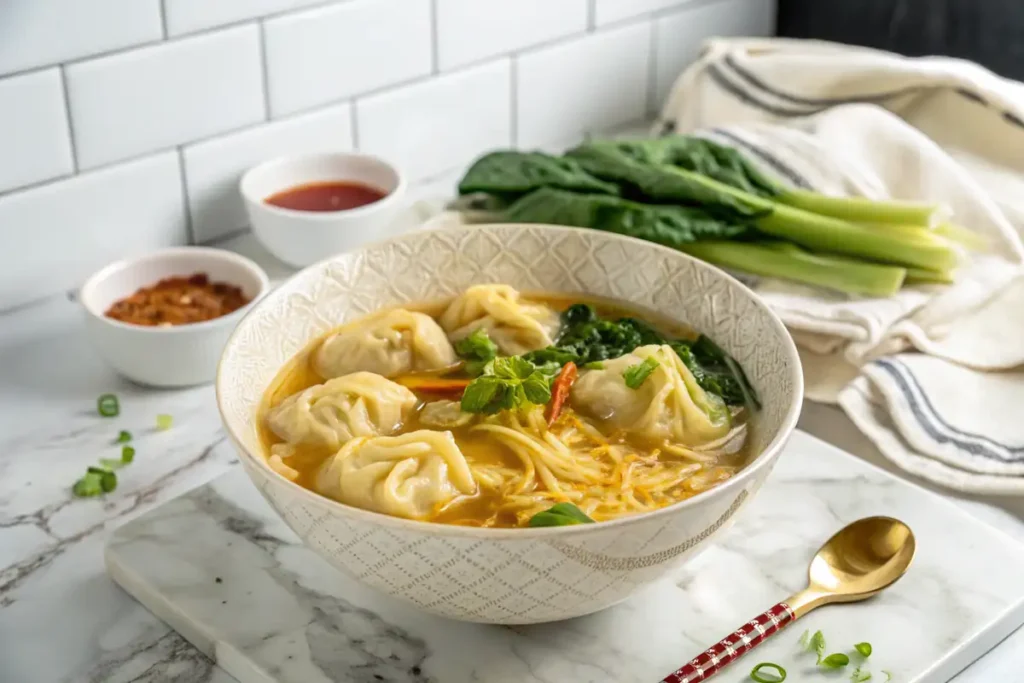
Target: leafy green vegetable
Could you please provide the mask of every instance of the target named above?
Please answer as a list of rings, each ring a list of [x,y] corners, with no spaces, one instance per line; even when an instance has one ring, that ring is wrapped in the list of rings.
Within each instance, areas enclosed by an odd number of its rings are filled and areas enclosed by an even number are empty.
[[[819,662],[819,665],[825,668],[834,669],[842,668],[849,664],[849,656],[844,653],[834,653],[827,656]]]
[[[526,354],[523,358],[536,365],[555,364],[559,367],[569,361],[587,369],[591,364],[622,356],[641,346],[656,344],[669,344],[694,376],[698,386],[708,393],[720,397],[727,405],[749,405],[756,409],[761,408],[757,396],[738,363],[708,337],[701,335],[695,342],[669,339],[643,321],[627,317],[614,320],[601,319],[593,307],[585,304],[573,304],[562,315],[561,331],[555,345]],[[708,399],[712,402],[702,406],[710,416],[721,413],[725,408],[713,399]]]
[[[656,203],[677,203],[698,207],[710,215],[729,220],[740,220],[770,215],[773,206],[771,202],[752,195],[745,195],[722,183],[716,183],[705,176],[670,165],[658,163],[649,157],[636,154],[642,149],[621,141],[595,141],[580,146],[567,152],[566,156],[578,162],[582,168],[598,178],[617,183],[624,188],[624,196],[641,201],[652,201]]]
[[[870,672],[862,670],[859,666],[852,673],[850,679],[852,683],[863,683],[870,680],[872,678],[872,674]]]
[[[522,197],[502,212],[501,219],[509,222],[552,224],[591,228],[639,238],[672,247],[679,247],[699,240],[714,239],[732,239],[751,233],[750,220],[717,217],[700,208],[684,206],[645,204],[605,195],[580,194],[552,188],[540,188]]]
[[[464,370],[471,376],[477,376],[481,374],[486,363],[497,357],[498,347],[489,337],[486,330],[482,328],[478,328],[467,337],[455,343],[454,348],[457,354],[466,361]]]
[[[132,437],[131,433],[122,429],[119,433],[115,443],[127,443],[131,441]]]
[[[659,364],[657,360],[652,357],[648,357],[641,362],[627,367],[623,373],[625,384],[631,389],[637,390],[648,377],[652,374]]]
[[[749,677],[754,681],[758,683],[780,683],[786,680],[787,674],[785,669],[780,665],[770,662],[762,662],[755,666],[752,670]],[[769,669],[773,672],[767,675],[760,672],[764,669]]]
[[[570,503],[558,503],[547,510],[537,513],[529,519],[528,526],[533,527],[542,527],[563,526],[590,523],[595,522],[576,506]]]
[[[521,357],[499,357],[487,362],[480,376],[475,379],[466,387],[461,400],[461,411],[469,413],[495,414],[504,410],[510,410],[529,404],[544,405],[551,399],[551,376],[542,372],[531,362]]]
[[[97,408],[100,415],[104,417],[113,417],[118,415],[120,411],[118,397],[113,394],[103,394],[97,398]]]
[[[792,244],[781,242],[756,242],[746,243],[713,240],[679,246],[683,251],[714,265],[767,277],[777,277],[851,294],[885,297],[893,295],[901,288],[909,274],[903,267],[861,261],[847,257],[828,254],[814,254]]]
[[[873,649],[870,643],[866,642],[861,642],[854,645],[854,649],[862,656],[866,658],[871,656]]]
[[[537,152],[498,151],[486,155],[474,162],[459,184],[458,190],[461,195],[480,192],[501,196],[524,194],[541,187],[556,188],[589,193],[618,194],[617,185],[599,180],[586,172],[573,160]]]

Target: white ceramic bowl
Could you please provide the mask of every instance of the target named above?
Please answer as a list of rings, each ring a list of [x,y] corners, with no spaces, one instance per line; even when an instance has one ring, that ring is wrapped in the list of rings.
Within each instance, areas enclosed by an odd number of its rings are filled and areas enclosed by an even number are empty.
[[[304,270],[261,301],[239,325],[226,346],[216,381],[219,410],[247,474],[273,507],[304,542],[338,568],[373,587],[435,613],[462,620],[508,624],[552,621],[594,612],[618,602],[672,570],[706,546],[758,490],[772,468],[798,419],[803,393],[801,369],[794,344],[779,319],[750,290],[721,271],[674,250],[622,236],[583,229],[530,225],[498,225],[421,231],[329,259]],[[386,306],[452,297],[472,284],[502,282],[521,289],[597,295],[665,314],[708,334],[741,363],[765,405],[751,425],[755,461],[719,487],[658,511],[592,525],[528,529],[483,529],[410,521],[350,507],[319,496],[278,475],[267,465],[257,435],[255,417],[260,398],[283,364],[328,329]]]
[[[120,374],[142,384],[160,387],[180,387],[212,382],[226,341],[237,323],[269,288],[269,280],[263,270],[249,259],[225,250],[202,247],[177,247],[157,251],[135,259],[118,261],[105,267],[90,277],[79,291],[79,299],[86,311],[87,333],[99,354]],[[239,286],[251,302],[230,314],[212,320],[180,326],[154,327],[129,324],[106,317],[104,313],[115,302],[164,278],[190,275],[199,272],[206,273],[212,281],[220,281]]]
[[[275,159],[255,167],[247,172],[240,181],[240,189],[254,234],[269,251],[284,262],[299,267],[306,266],[343,251],[392,236],[395,226],[395,219],[404,197],[406,183],[398,169],[380,159],[369,155],[352,153],[328,153],[324,154]],[[265,199],[278,192],[304,184],[324,181],[353,181],[376,188],[385,193],[385,197],[368,205],[340,211],[316,212],[293,210],[266,204]]]

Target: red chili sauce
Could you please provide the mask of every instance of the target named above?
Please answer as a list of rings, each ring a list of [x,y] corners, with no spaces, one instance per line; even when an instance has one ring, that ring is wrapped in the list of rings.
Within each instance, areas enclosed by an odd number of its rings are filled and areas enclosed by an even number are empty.
[[[342,211],[367,205],[383,199],[387,193],[373,187],[360,183],[349,181],[325,181],[305,184],[293,187],[271,195],[264,200],[267,204],[283,208],[301,211],[320,212]]]

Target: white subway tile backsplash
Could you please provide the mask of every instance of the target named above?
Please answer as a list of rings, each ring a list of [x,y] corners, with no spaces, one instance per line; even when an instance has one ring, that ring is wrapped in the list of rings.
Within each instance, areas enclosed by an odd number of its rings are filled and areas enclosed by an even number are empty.
[[[164,0],[167,29],[170,36],[175,36],[226,24],[234,23],[289,10],[297,9],[316,4],[320,4],[325,0]]]
[[[517,65],[517,145],[528,148],[543,145],[551,141],[571,139],[589,131],[600,130],[642,118],[645,114],[652,26],[644,23],[598,33],[520,56]]]
[[[265,36],[270,104],[275,117],[348,97],[431,73],[431,17],[430,0],[351,0],[338,5],[268,20],[265,25]]]
[[[54,64],[161,39],[160,0],[4,0],[0,4],[0,74]]]
[[[352,150],[352,106],[345,104],[317,112],[259,126],[255,128],[186,147],[184,151],[185,175],[194,237],[197,242],[208,242],[247,225],[247,218],[237,184],[246,170],[259,163],[282,155]]]
[[[68,91],[76,149],[80,167],[89,168],[187,142],[254,123],[265,117],[257,26],[248,25],[84,62],[67,67]]]
[[[630,18],[688,4],[695,2],[695,0],[595,0],[595,25],[600,26]]]
[[[356,117],[360,150],[381,156],[399,165],[411,181],[422,179],[466,164],[483,151],[511,145],[510,62],[503,59],[356,101]]]
[[[0,274],[0,309],[23,303],[78,286],[89,274],[109,261],[162,246],[186,243],[187,237],[177,152],[169,152],[0,197],[0,241],[8,258]]]
[[[654,96],[657,109],[663,106],[676,79],[688,65],[696,59],[705,40],[715,36],[769,36],[775,32],[776,0],[720,0],[714,3],[692,8],[658,19],[655,31],[656,39],[656,79]]]
[[[586,31],[587,25],[588,0],[506,0],[437,0],[437,31],[439,66],[444,70],[510,52],[565,36]]]
[[[0,79],[0,192],[72,173],[74,169],[60,74],[58,68]]]

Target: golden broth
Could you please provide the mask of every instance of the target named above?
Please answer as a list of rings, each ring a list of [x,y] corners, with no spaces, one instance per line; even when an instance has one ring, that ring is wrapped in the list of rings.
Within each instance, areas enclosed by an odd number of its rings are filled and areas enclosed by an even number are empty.
[[[629,487],[636,473],[675,468],[665,476],[686,475],[666,493],[655,495],[638,487],[632,493],[636,509],[613,511],[591,508],[588,514],[598,521],[651,510],[688,498],[729,478],[749,460],[748,439],[740,437],[727,449],[711,455],[684,448],[672,452],[662,443],[651,443],[631,434],[615,432],[598,420],[577,415],[568,402],[562,416],[550,429],[557,438],[580,439],[583,432],[593,435],[581,439],[603,476],[596,489],[591,485],[564,485],[562,492],[548,491],[541,481],[526,493],[549,501],[548,506],[560,502],[574,502],[585,508],[586,490]],[[473,526],[522,527],[537,506],[519,504],[509,492],[481,485],[476,495],[458,497],[429,516],[425,521]],[[362,318],[329,331],[311,343],[283,367],[262,398],[259,414],[259,432],[266,454],[281,441],[266,425],[266,413],[287,397],[326,380],[313,370],[312,356],[324,338],[351,325],[360,324]],[[467,425],[448,428],[471,467],[523,473],[528,465],[513,450],[489,433],[475,428],[480,419]],[[523,295],[526,300],[543,303],[560,312],[576,302],[592,305],[603,318],[631,316],[644,321],[669,337],[695,339],[693,330],[665,318],[592,297],[539,294]],[[334,451],[300,444],[293,455],[285,459],[285,464],[298,472],[296,483],[315,492],[316,471]],[[438,429],[421,423],[420,410],[425,403],[441,399],[458,400],[458,395],[412,390],[419,400],[415,414],[398,433],[404,433],[421,429]],[[448,301],[408,305],[402,308],[438,317]],[[419,375],[423,379],[460,376],[448,369]],[[734,426],[746,422],[746,409],[732,410]]]

